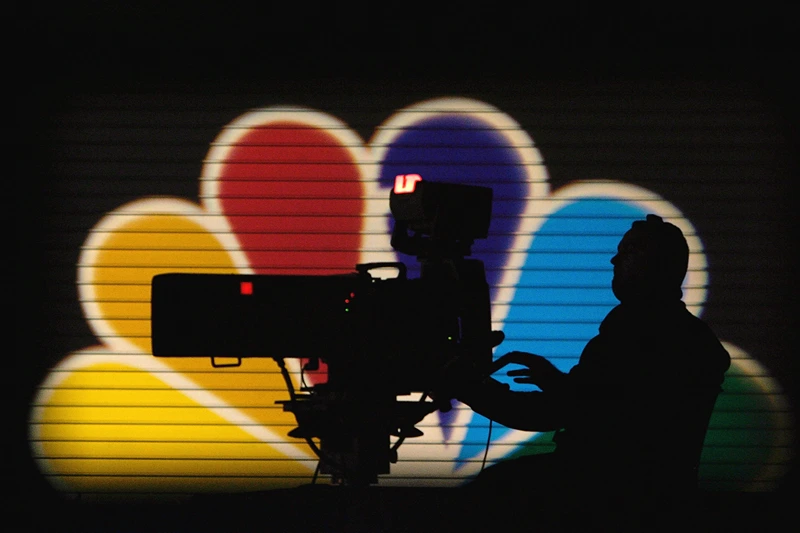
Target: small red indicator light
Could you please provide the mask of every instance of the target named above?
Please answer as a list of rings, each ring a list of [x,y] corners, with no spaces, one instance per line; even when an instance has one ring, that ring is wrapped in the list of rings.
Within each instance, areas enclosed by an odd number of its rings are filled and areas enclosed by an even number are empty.
[[[396,175],[394,189],[394,194],[404,194],[413,193],[418,182],[422,181],[422,177],[418,174],[410,174],[402,175]]]
[[[249,281],[244,281],[240,282],[240,294],[245,295],[252,295],[253,293],[253,283]]]

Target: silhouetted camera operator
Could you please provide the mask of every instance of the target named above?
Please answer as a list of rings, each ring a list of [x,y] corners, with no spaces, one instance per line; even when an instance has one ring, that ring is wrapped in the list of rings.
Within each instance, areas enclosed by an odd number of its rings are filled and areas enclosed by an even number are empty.
[[[588,342],[577,365],[565,374],[540,355],[514,351],[501,357],[503,362],[520,364],[526,368],[509,371],[515,382],[538,385],[541,391],[511,391],[508,386],[490,378],[459,392],[456,397],[482,415],[511,428],[533,431],[555,431],[555,452],[531,455],[498,463],[481,472],[468,487],[488,496],[530,489],[525,498],[535,497],[549,503],[570,502],[579,507],[596,503],[606,505],[612,501],[633,509],[679,501],[696,490],[698,461],[712,410],[731,358],[709,327],[684,307],[681,286],[688,267],[688,245],[680,229],[654,215],[647,215],[646,220],[636,221],[622,239],[614,258],[613,292],[621,303],[609,312],[599,327],[599,334]]]

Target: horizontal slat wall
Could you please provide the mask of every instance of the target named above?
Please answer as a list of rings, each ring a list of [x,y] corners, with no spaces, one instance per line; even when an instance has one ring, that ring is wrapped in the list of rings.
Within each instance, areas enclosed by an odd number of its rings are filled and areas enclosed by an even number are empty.
[[[377,82],[343,87],[270,85],[258,92],[218,92],[111,94],[71,93],[42,131],[46,152],[41,211],[43,275],[42,329],[37,340],[44,370],[31,399],[28,421],[30,449],[40,474],[62,492],[150,494],[254,490],[310,483],[316,462],[305,443],[285,437],[295,421],[274,402],[289,396],[272,360],[248,360],[238,369],[213,369],[207,360],[156,359],[149,354],[149,278],[161,271],[324,273],[342,271],[360,261],[393,259],[387,236],[388,188],[379,178],[393,143],[421,119],[442,113],[476,119],[475,130],[494,131],[500,141],[485,150],[512,154],[493,167],[501,178],[490,177],[474,145],[461,160],[446,164],[459,142],[441,134],[439,152],[411,146],[413,163],[435,175],[448,166],[460,168],[456,180],[496,187],[492,235],[475,253],[488,264],[495,325],[510,334],[506,346],[539,352],[568,369],[611,305],[608,262],[632,212],[654,211],[681,224],[693,244],[691,272],[684,287],[688,304],[712,325],[735,359],[709,429],[701,473],[702,486],[714,490],[774,490],[790,467],[795,429],[791,404],[789,279],[789,155],[781,120],[757,87],[728,83],[623,83],[588,85],[521,83],[498,89],[418,86],[398,93]],[[449,415],[431,415],[418,426],[426,434],[399,447],[400,461],[381,485],[456,486],[480,469],[488,437],[487,422],[458,404]],[[227,181],[219,167],[258,109],[266,110],[259,120],[311,121],[339,151],[332,158],[317,145],[278,138],[258,148],[246,160],[268,149],[269,156],[238,178],[266,186],[263,193],[247,188],[227,196],[212,185]],[[550,447],[549,435],[527,435],[493,427],[489,461]],[[587,198],[603,198],[600,215],[574,207]],[[243,212],[223,214],[226,200],[245,194]],[[433,107],[417,105],[444,94]]]

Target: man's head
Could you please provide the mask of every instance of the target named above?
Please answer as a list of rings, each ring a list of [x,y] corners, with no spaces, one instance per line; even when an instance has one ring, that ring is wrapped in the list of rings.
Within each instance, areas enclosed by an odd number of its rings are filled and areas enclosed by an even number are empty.
[[[680,229],[674,225],[663,221],[659,216],[648,214],[645,220],[635,221],[630,229],[623,237],[618,247],[618,251],[611,261],[614,266],[614,275],[612,286],[615,296],[621,301],[637,299],[642,300],[682,297],[681,286],[687,271],[689,250],[688,245]]]

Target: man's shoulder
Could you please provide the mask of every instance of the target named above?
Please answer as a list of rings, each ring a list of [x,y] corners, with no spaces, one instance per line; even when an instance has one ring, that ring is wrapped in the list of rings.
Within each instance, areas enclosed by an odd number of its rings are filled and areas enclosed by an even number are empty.
[[[663,352],[667,352],[683,362],[706,363],[716,369],[727,369],[731,363],[729,355],[708,323],[688,310],[682,301],[659,307],[645,307],[621,304],[611,310],[601,324],[599,334],[585,347],[589,351],[601,350],[612,351],[636,348],[638,354],[643,344]]]

